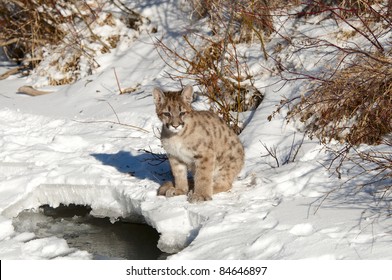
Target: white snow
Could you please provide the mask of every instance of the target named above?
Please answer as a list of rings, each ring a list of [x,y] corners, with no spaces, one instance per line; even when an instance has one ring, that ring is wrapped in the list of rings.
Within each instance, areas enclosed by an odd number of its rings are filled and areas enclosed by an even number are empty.
[[[255,85],[264,91],[265,98],[240,136],[245,147],[246,159],[245,166],[230,192],[214,195],[213,200],[197,204],[189,204],[185,196],[166,198],[155,195],[160,184],[171,177],[168,162],[160,163],[150,152],[165,154],[158,138],[160,123],[155,114],[151,92],[154,87],[179,88],[178,84],[168,78],[165,71],[172,71],[160,58],[154,47],[152,35],[142,34],[132,42],[128,40],[111,52],[96,58],[101,66],[95,72],[71,85],[46,88],[56,92],[44,96],[32,97],[16,94],[17,87],[32,84],[31,78],[12,76],[0,82],[0,259],[91,259],[90,253],[69,248],[65,240],[56,237],[36,238],[33,233],[16,231],[11,220],[27,209],[36,209],[45,204],[55,207],[61,204],[72,204],[90,205],[93,215],[112,218],[127,217],[136,221],[142,219],[161,233],[157,246],[164,252],[173,253],[169,259],[390,259],[392,255],[391,219],[383,215],[381,206],[370,193],[358,192],[354,198],[349,192],[355,189],[355,179],[347,187],[337,188],[344,182],[331,175],[321,164],[328,156],[316,139],[311,140],[306,137],[295,160],[282,165],[289,154],[293,144],[299,145],[303,136],[294,123],[287,124],[283,114],[278,114],[270,122],[266,119],[272,114],[281,98],[300,91],[306,84],[300,80],[285,84],[277,83],[278,78],[270,73],[259,73]],[[157,38],[163,37],[172,44],[181,41],[182,34],[193,25],[177,6],[177,1],[157,1],[143,9],[143,1],[139,1],[141,11],[158,26]],[[322,71],[323,66],[316,63],[325,53],[323,49],[315,52],[307,50],[299,54],[292,54],[288,48],[282,54],[295,66]],[[290,25],[285,32],[330,36],[334,27],[333,21],[325,21],[323,25],[303,24],[297,31]],[[250,61],[250,69],[261,72],[259,64],[264,63],[269,66],[256,46],[243,46],[254,60]],[[138,86],[136,92],[119,96],[113,67],[123,88]],[[270,157],[261,157],[267,153],[263,145],[276,148],[280,166]],[[11,66],[6,63],[0,62],[2,73]],[[336,188],[326,200],[322,200],[325,194]],[[271,44],[280,39],[272,38]]]

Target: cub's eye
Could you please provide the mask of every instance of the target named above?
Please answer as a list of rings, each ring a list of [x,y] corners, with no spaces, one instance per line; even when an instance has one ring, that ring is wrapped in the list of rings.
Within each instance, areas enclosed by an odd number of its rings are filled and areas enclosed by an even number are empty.
[[[187,113],[185,112],[180,112],[179,116],[180,114],[180,118],[181,117],[185,115]]]
[[[171,117],[171,113],[167,112],[163,112],[162,114],[167,117]]]

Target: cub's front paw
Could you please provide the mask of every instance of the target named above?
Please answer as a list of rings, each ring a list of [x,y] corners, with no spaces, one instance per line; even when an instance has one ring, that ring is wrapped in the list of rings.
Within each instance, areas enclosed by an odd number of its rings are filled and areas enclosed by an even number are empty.
[[[188,200],[190,203],[194,203],[199,202],[212,200],[212,197],[209,195],[207,195],[195,193],[191,191],[188,195]]]
[[[172,189],[174,189],[174,187],[173,183],[169,181],[170,182],[165,182],[164,184],[160,186],[157,192],[157,194],[162,196],[166,196],[166,193]]]
[[[165,182],[158,190],[158,195],[163,195],[167,197],[171,197],[181,195],[186,194],[186,191],[185,191],[178,189],[175,188],[172,182]]]

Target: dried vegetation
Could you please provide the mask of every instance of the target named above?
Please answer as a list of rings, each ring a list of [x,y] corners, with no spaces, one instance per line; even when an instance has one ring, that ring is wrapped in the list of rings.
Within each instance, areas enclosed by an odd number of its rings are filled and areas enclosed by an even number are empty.
[[[95,1],[84,0],[80,1],[27,0],[23,1],[17,0],[0,0],[0,47],[4,48],[6,55],[12,60],[22,65],[21,69],[34,69],[34,74],[46,80],[40,84],[59,85],[72,83],[80,78],[92,73],[99,65],[95,59],[97,54],[106,53],[117,46],[121,39],[127,35],[127,28],[139,32],[143,25],[149,25],[149,20],[141,16],[125,6],[118,0],[105,1],[101,0]],[[112,14],[113,9],[118,11]]]
[[[291,112],[292,115],[298,115],[301,121],[305,123],[307,132],[319,138],[322,142],[327,143],[332,139],[336,139],[343,143],[346,142],[354,145],[358,145],[362,143],[371,144],[380,144],[384,136],[392,133],[392,120],[391,116],[392,104],[392,60],[388,57],[378,55],[377,60],[362,56],[358,56],[354,64],[347,67],[336,72],[331,79],[314,85],[308,94],[303,97],[300,102]]]
[[[389,198],[392,190],[392,120],[391,116],[392,108],[392,55],[391,40],[380,39],[392,30],[392,1],[335,1],[311,1],[298,16],[311,16],[315,14],[322,14],[345,23],[351,30],[351,37],[361,38],[365,42],[363,46],[355,44],[351,47],[343,46],[323,40],[321,44],[330,46],[341,58],[337,67],[322,77],[308,76],[309,86],[307,92],[300,97],[300,101],[289,111],[288,120],[299,119],[305,124],[305,130],[310,136],[319,138],[333,155],[328,167],[336,172],[340,178],[346,162],[351,162],[359,170],[358,174],[349,180],[357,179],[360,175],[367,179],[357,186],[361,188],[372,185],[376,187],[375,194],[382,194],[378,196],[385,202],[390,202]],[[341,148],[335,148],[329,143],[334,138],[342,143]],[[366,145],[378,145],[378,149],[370,148]]]
[[[171,78],[178,80],[186,79],[194,81],[200,88],[202,92],[210,101],[211,109],[217,112],[233,129],[236,133],[240,133],[243,128],[238,113],[255,109],[262,101],[263,95],[254,85],[254,78],[248,67],[246,58],[243,51],[238,47],[242,44],[255,43],[260,45],[260,49],[266,60],[268,56],[265,47],[266,38],[275,31],[273,22],[272,9],[282,1],[254,0],[233,1],[223,0],[193,0],[191,2],[194,18],[205,20],[209,27],[209,32],[195,32],[184,36],[185,45],[177,48],[165,44],[162,40],[157,40],[157,46],[161,53],[162,58],[175,70],[175,74],[171,74]]]

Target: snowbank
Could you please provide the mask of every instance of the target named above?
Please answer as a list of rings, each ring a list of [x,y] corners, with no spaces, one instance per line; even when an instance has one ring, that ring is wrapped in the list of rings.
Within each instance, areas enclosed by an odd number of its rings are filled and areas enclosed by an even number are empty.
[[[391,221],[378,215],[377,211],[366,211],[371,207],[377,207],[371,195],[365,193],[351,201],[343,189],[338,190],[320,205],[322,196],[342,182],[331,176],[320,163],[326,156],[318,142],[303,137],[292,124],[286,124],[283,116],[277,115],[270,123],[267,119],[275,109],[282,95],[290,95],[291,91],[300,89],[302,85],[299,81],[284,86],[277,84],[266,89],[264,100],[241,135],[246,151],[245,167],[230,192],[215,195],[212,201],[189,205],[184,196],[170,198],[158,197],[155,192],[163,181],[171,178],[167,162],[160,162],[159,154],[163,153],[157,134],[160,124],[154,112],[151,90],[156,85],[171,87],[175,86],[165,75],[166,67],[155,51],[150,36],[144,35],[127,46],[119,46],[118,51],[98,58],[102,67],[98,72],[71,85],[54,88],[55,93],[33,98],[15,94],[17,87],[31,82],[27,77],[12,77],[0,82],[0,259],[45,259],[60,258],[83,259],[92,257],[86,252],[76,251],[68,246],[64,240],[56,238],[36,239],[32,233],[15,231],[11,219],[26,209],[36,209],[45,204],[55,207],[61,204],[78,204],[91,206],[93,215],[113,218],[124,217],[139,221],[144,220],[161,234],[158,246],[163,252],[174,253],[170,259],[385,259],[391,258],[390,245],[392,241],[390,231]],[[170,41],[182,35],[175,32],[190,24],[176,13],[172,2],[153,6],[142,11],[164,29],[159,35],[167,35]],[[137,86],[138,90],[130,95],[118,95],[113,70],[114,66],[124,87]],[[280,166],[276,167],[276,160],[271,157],[263,157],[266,153],[265,147],[275,148]],[[265,74],[256,86],[273,85],[276,79]],[[300,148],[294,161],[285,162],[294,146]],[[255,57],[255,66],[261,58]]]

